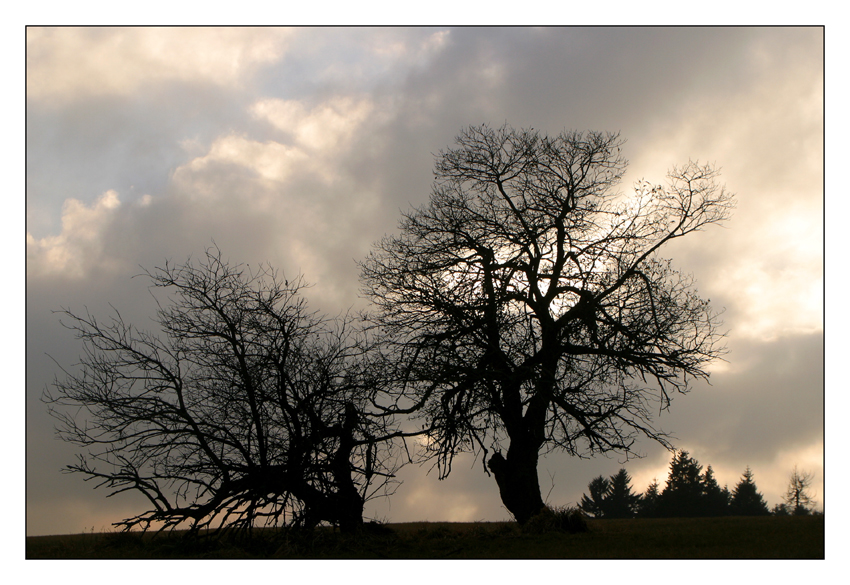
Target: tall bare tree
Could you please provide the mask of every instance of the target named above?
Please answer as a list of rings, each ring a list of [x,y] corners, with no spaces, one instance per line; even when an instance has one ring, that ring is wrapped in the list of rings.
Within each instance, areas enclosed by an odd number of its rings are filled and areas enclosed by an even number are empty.
[[[153,288],[170,294],[157,313],[158,332],[143,331],[124,321],[118,312],[104,322],[91,315],[62,311],[65,325],[82,341],[84,356],[43,395],[60,424],[59,437],[88,448],[68,470],[82,474],[117,493],[133,489],[147,496],[150,509],[116,524],[125,528],[188,526],[193,529],[211,526],[250,528],[257,522],[314,525],[324,520],[351,532],[361,525],[365,500],[392,490],[396,462],[392,441],[401,434],[392,428],[393,420],[384,413],[372,414],[369,406],[381,388],[381,377],[368,364],[369,343],[349,319],[326,319],[308,311],[300,291],[304,285],[300,278],[288,282],[267,266],[256,270],[226,262],[214,247],[198,262],[166,266],[147,273]]]
[[[397,387],[430,431],[430,444],[442,477],[448,476],[455,453],[477,451],[495,477],[504,505],[522,523],[543,508],[537,472],[540,451],[559,449],[578,456],[614,450],[630,453],[636,435],[646,435],[666,444],[665,434],[653,427],[651,412],[667,408],[672,391],[686,392],[689,380],[709,377],[705,365],[722,354],[717,316],[696,292],[692,276],[678,272],[657,253],[666,244],[728,218],[733,197],[717,184],[715,168],[691,162],[670,172],[667,187],[642,181],[628,197],[615,190],[628,164],[620,154],[621,139],[613,134],[566,132],[551,138],[534,131],[483,126],[466,128],[457,139],[457,147],[438,153],[431,203],[404,214],[399,234],[383,238],[360,267],[365,291],[378,306],[372,322],[384,332],[387,351],[394,353],[402,383]]]
[[[811,514],[811,509],[815,502],[809,491],[813,480],[813,476],[810,472],[800,471],[795,466],[791,476],[789,482],[784,498],[784,502],[790,514],[797,515],[807,515]]]

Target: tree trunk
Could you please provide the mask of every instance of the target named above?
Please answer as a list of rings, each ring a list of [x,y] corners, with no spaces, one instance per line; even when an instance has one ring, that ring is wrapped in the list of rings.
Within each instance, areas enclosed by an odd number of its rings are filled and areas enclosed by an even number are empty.
[[[346,533],[356,532],[362,528],[363,522],[362,518],[364,501],[352,479],[350,457],[355,445],[354,434],[358,421],[358,414],[354,406],[349,401],[346,405],[339,446],[333,458],[332,465],[333,474],[337,485],[337,491],[334,495],[336,506],[337,521],[341,532]]]
[[[340,531],[348,534],[357,532],[363,528],[363,500],[356,491],[352,494],[340,495],[339,505],[337,515],[337,520]]]
[[[364,500],[352,478],[351,456],[356,444],[354,433],[358,422],[358,414],[353,405],[348,403],[341,423],[326,429],[330,437],[339,436],[339,442],[328,466],[332,479],[331,485],[320,490],[302,479],[299,484],[297,476],[300,470],[294,470],[293,483],[299,486],[297,491],[293,488],[292,493],[305,504],[304,524],[308,528],[314,527],[323,520],[339,527],[341,532],[354,533],[363,528],[363,518]]]
[[[347,490],[326,494],[310,486],[303,488],[297,492],[297,497],[305,504],[305,508],[303,524],[305,528],[312,529],[323,520],[339,527],[340,531],[344,533],[354,533],[360,530],[364,524],[362,518],[364,502],[356,490],[353,494]]]
[[[493,472],[500,491],[502,502],[519,524],[524,524],[544,508],[544,503],[541,495],[537,473],[538,451],[537,447],[525,446],[513,440],[505,458],[499,451],[493,455],[488,462],[489,469]]]

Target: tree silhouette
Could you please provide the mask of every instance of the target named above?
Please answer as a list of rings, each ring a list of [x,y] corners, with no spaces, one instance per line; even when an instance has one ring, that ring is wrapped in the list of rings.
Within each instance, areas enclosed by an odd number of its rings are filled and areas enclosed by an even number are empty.
[[[601,518],[605,516],[605,501],[610,488],[610,484],[608,480],[600,475],[592,480],[588,485],[589,496],[584,493],[578,506],[587,514],[595,518]]]
[[[751,469],[747,466],[742,478],[738,483],[733,491],[730,506],[730,514],[738,516],[748,516],[769,515],[770,511],[761,493],[758,492]]]
[[[631,479],[625,469],[620,469],[618,473],[607,479],[602,476],[593,479],[588,485],[589,496],[584,493],[578,506],[586,513],[596,518],[630,518],[635,516],[642,496],[632,493],[630,484]]]
[[[124,528],[187,525],[194,530],[204,527],[250,528],[257,522],[314,525],[325,520],[349,532],[361,526],[364,502],[377,494],[390,492],[396,464],[392,440],[400,436],[391,417],[369,410],[383,383],[379,369],[370,366],[368,339],[354,328],[350,319],[328,320],[309,312],[300,293],[304,281],[282,279],[269,267],[251,270],[223,261],[219,249],[213,248],[199,261],[145,271],[154,289],[171,294],[155,316],[159,331],[147,332],[126,323],[118,312],[106,322],[64,310],[65,325],[81,340],[85,352],[79,364],[45,391],[44,399],[60,423],[59,437],[89,449],[68,471],[81,473],[116,494],[133,489],[147,496],[151,509],[115,524]]]
[[[779,503],[774,506],[771,513],[776,516],[789,516],[790,512],[788,506],[784,503]]]
[[[659,497],[658,512],[661,517],[690,517],[703,515],[703,484],[701,474],[701,465],[694,459],[690,457],[687,451],[681,450],[675,452],[670,465],[670,470],[666,484]]]
[[[637,512],[641,496],[636,494],[632,493],[630,484],[631,478],[625,470],[621,468],[617,474],[610,477],[610,488],[604,502],[604,518],[631,518],[635,516]]]
[[[701,478],[703,493],[703,501],[700,515],[709,516],[722,516],[729,514],[729,505],[731,496],[727,488],[721,488],[716,480],[712,467],[708,465]]]
[[[807,472],[798,472],[796,465],[789,480],[789,484],[784,497],[785,503],[790,514],[795,515],[807,515],[811,514],[811,506],[815,505],[815,501],[808,492],[811,485],[813,478],[812,474]]]
[[[466,128],[457,139],[458,147],[439,153],[430,204],[404,214],[400,234],[384,238],[360,267],[364,289],[378,307],[371,320],[397,364],[400,411],[417,413],[429,431],[429,445],[442,477],[449,475],[454,455],[471,451],[481,455],[485,471],[495,477],[503,503],[521,524],[543,509],[537,470],[540,449],[560,449],[580,457],[613,450],[630,454],[636,436],[646,435],[667,445],[666,435],[652,426],[652,411],[668,408],[672,391],[686,392],[689,380],[709,377],[704,366],[722,353],[717,316],[696,293],[691,277],[677,271],[657,254],[665,244],[728,218],[732,197],[716,183],[717,173],[712,167],[693,163],[671,170],[667,187],[641,181],[632,197],[624,198],[615,189],[628,165],[620,154],[621,139],[612,134],[567,132],[551,138],[534,131],[483,126]]]
[[[640,517],[656,517],[658,514],[658,504],[660,496],[658,480],[655,478],[641,497],[638,506],[637,515]]]

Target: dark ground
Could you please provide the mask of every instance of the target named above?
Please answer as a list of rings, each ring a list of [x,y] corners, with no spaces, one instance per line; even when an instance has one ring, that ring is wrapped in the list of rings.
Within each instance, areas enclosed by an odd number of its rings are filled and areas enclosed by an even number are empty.
[[[305,559],[497,559],[643,558],[714,559],[738,558],[757,559],[824,559],[824,516],[805,517],[737,517],[680,519],[588,520],[589,532],[573,534],[554,532],[532,533],[522,531],[515,523],[420,523],[388,524],[355,536],[341,534],[329,528],[306,533],[261,529],[253,539],[216,538],[186,539],[183,534],[95,533],[73,535],[26,537],[26,559],[161,559],[165,558],[222,559],[296,558]]]

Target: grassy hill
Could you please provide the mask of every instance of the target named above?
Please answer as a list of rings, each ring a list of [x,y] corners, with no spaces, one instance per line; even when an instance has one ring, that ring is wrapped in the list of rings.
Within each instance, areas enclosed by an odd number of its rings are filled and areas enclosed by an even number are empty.
[[[204,558],[421,559],[465,558],[470,559],[537,559],[730,558],[767,559],[771,558],[824,559],[824,516],[807,517],[737,517],[681,519],[588,520],[589,532],[574,534],[551,532],[533,534],[522,530],[515,523],[411,523],[389,524],[358,536],[343,535],[328,528],[308,533],[262,530],[252,539],[214,538],[186,539],[183,534],[93,533],[76,535],[26,537],[26,555],[28,559],[60,558],[113,559]]]

